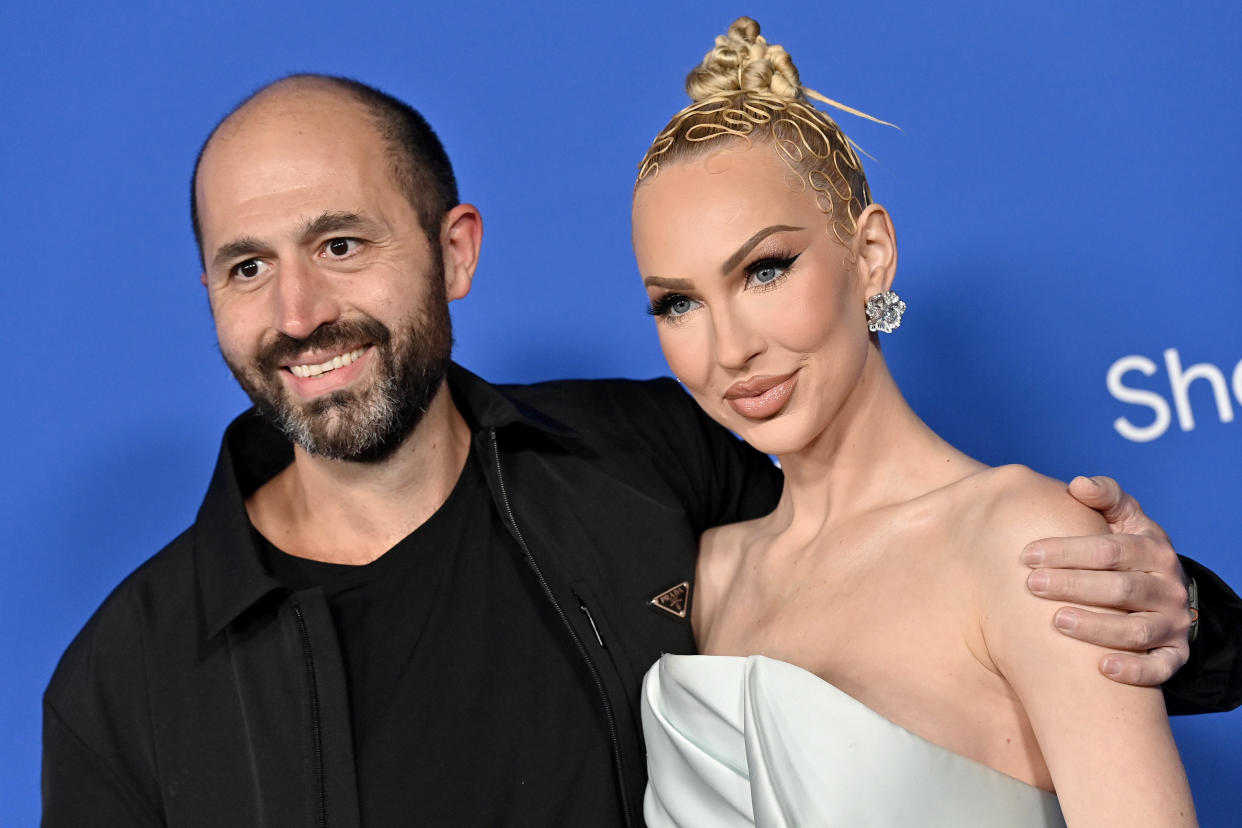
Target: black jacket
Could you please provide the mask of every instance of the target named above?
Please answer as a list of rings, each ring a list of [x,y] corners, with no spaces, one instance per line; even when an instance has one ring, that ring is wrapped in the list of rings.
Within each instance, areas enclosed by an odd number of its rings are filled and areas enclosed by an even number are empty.
[[[44,819],[46,825],[353,826],[359,821],[344,671],[327,606],[319,589],[289,592],[263,570],[252,537],[243,499],[292,461],[290,444],[257,416],[247,412],[228,428],[214,477],[193,526],[124,580],[68,648],[45,694],[44,757]],[[580,652],[608,723],[621,796],[633,824],[639,824],[645,772],[638,704],[642,675],[662,652],[693,652],[689,620],[650,605],[650,598],[693,579],[696,536],[708,526],[765,514],[779,495],[780,478],[771,463],[710,422],[673,381],[567,382],[497,389],[455,366],[449,380],[456,404],[470,423],[494,502]]]
[[[45,825],[356,826],[359,822],[344,672],[327,606],[319,589],[290,592],[263,570],[254,544],[243,500],[292,460],[290,444],[253,413],[246,413],[228,428],[215,473],[194,525],[127,578],[108,598],[67,650],[45,694],[43,797]],[[497,389],[455,366],[449,380],[456,404],[471,425],[494,502],[581,655],[612,735],[617,788],[632,823],[639,824],[645,772],[638,704],[641,676],[662,652],[692,652],[689,621],[652,605],[650,599],[679,583],[692,583],[697,535],[707,527],[766,514],[777,500],[781,479],[772,464],[710,421],[671,380],[566,382]],[[1201,571],[1206,625],[1191,666],[1167,692],[1179,709],[1226,709],[1239,703],[1242,669],[1236,641],[1242,606],[1232,605],[1233,616],[1212,614],[1232,593]]]

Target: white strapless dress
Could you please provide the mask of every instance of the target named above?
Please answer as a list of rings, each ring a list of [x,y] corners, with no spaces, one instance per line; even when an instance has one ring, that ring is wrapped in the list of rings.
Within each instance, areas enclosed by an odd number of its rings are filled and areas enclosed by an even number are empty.
[[[759,656],[750,657],[665,655],[648,672],[643,685],[642,716],[648,755],[649,780],[643,811],[649,828],[682,828],[746,826],[809,828],[816,826],[1003,826],[1007,828],[1045,828],[1065,825],[1055,796],[932,743],[904,729],[813,674],[791,664]]]

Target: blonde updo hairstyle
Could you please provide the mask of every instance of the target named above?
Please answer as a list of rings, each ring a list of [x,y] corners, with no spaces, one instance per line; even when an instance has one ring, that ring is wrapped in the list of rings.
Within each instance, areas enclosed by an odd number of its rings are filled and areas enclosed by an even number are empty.
[[[655,139],[640,164],[636,189],[646,180],[657,175],[660,166],[701,157],[716,148],[715,139],[734,138],[749,146],[757,141],[769,143],[798,180],[814,193],[817,206],[825,213],[838,240],[844,244],[855,235],[859,216],[872,199],[856,148],[833,119],[810,103],[809,96],[871,120],[876,120],[803,87],[791,57],[782,46],[768,43],[760,34],[759,24],[749,17],[739,17],[686,79],[686,89],[693,103],[674,116]]]

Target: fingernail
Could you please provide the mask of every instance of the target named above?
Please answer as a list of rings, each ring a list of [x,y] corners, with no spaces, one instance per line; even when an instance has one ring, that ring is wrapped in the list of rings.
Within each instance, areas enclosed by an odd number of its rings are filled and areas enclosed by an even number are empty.
[[[1033,566],[1042,564],[1044,560],[1045,554],[1042,548],[1038,547],[1028,547],[1022,552],[1021,559],[1022,563]]]
[[[1111,657],[1105,659],[1102,669],[1103,673],[1107,676],[1113,676],[1118,675],[1121,671],[1121,663],[1119,659]]]
[[[1072,631],[1076,628],[1079,619],[1076,613],[1071,610],[1061,610],[1054,617],[1054,625],[1060,630],[1068,632]]]
[[[1028,585],[1032,592],[1043,592],[1047,588],[1049,580],[1048,574],[1042,571],[1038,571],[1031,574],[1028,578]]]

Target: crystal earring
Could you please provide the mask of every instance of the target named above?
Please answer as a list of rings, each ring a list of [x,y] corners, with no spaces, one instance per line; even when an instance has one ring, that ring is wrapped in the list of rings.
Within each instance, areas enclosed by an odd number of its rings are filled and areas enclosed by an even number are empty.
[[[866,313],[869,331],[876,332],[890,333],[901,325],[902,318],[907,306],[900,298],[896,292],[890,290],[883,293],[877,293],[868,298],[866,302]]]

